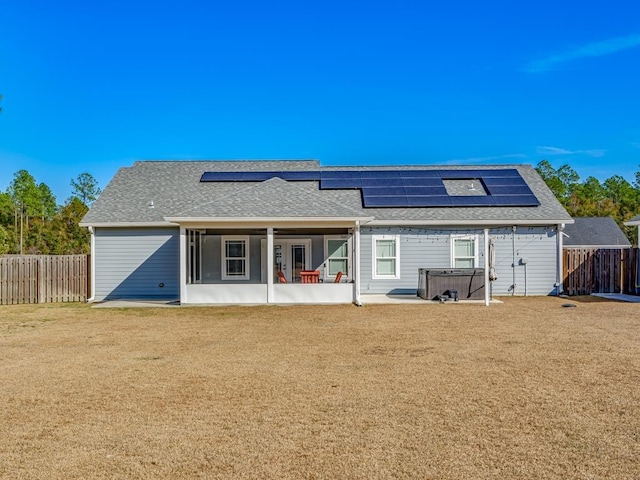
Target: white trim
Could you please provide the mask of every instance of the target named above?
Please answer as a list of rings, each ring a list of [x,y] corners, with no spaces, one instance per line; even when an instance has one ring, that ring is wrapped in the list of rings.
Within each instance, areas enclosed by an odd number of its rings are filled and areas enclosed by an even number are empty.
[[[490,300],[490,291],[489,268],[489,229],[485,228],[483,232],[484,236],[484,294],[485,306],[489,306]]]
[[[558,295],[564,291],[563,282],[563,276],[564,272],[563,265],[563,237],[562,233],[565,227],[565,224],[561,223],[557,225],[557,259],[556,286],[557,290],[556,292]]]
[[[266,261],[267,265],[266,272],[267,294],[267,303],[272,303],[274,299],[274,275],[273,271],[274,259],[274,231],[273,227],[267,227],[266,252]],[[261,259],[262,257],[262,253],[264,249],[264,243],[261,239]]]
[[[332,281],[335,280],[336,275],[329,275],[329,269],[330,259],[329,255],[328,242],[331,240],[339,240],[346,241],[347,245],[347,271],[343,273],[345,280],[351,280],[353,268],[352,267],[353,262],[352,249],[353,248],[352,244],[351,235],[345,234],[341,234],[337,235],[324,235],[324,256],[323,254],[325,266],[323,274],[323,279]]]
[[[575,222],[571,219],[563,220],[511,220],[507,219],[497,220],[453,220],[449,219],[429,220],[419,220],[403,219],[401,220],[373,220],[367,223],[367,226],[401,226],[405,227],[412,226],[479,226],[502,226],[502,227],[515,225],[536,226],[548,226],[555,225],[560,222],[567,224],[571,224]]]
[[[179,223],[204,223],[208,225],[215,223],[225,223],[232,224],[237,223],[260,224],[267,224],[275,226],[282,223],[288,223],[301,224],[311,223],[334,224],[340,222],[348,223],[352,226],[355,221],[367,222],[371,221],[375,217],[255,217],[250,216],[246,217],[165,217],[166,222]]]
[[[360,271],[361,258],[360,255],[361,246],[360,243],[361,240],[360,235],[360,222],[356,222],[356,225],[354,231],[354,257],[353,276],[355,281],[354,288],[354,296],[355,304],[359,306],[362,305],[360,293],[361,288]]]
[[[221,235],[221,279],[235,281],[250,280],[250,236],[246,235]],[[237,240],[244,241],[245,245],[244,257],[239,257],[235,258],[244,260],[244,274],[240,276],[230,275],[227,274],[227,268],[226,243],[228,241],[232,241]]]
[[[400,279],[400,235],[391,235],[387,234],[385,235],[372,235],[372,279]],[[376,246],[378,240],[393,240],[395,243],[395,275],[381,275],[377,273],[377,251]]]
[[[174,223],[163,221],[165,222],[95,222],[97,223],[80,222],[78,226],[87,227],[109,227],[113,228],[134,227],[175,227],[180,226],[176,223]]]
[[[179,241],[179,260],[180,264],[179,269],[179,276],[180,300],[181,304],[187,301],[187,289],[187,277],[188,273],[187,271],[188,267],[187,252],[187,241],[186,228],[180,226]]]
[[[478,242],[479,240],[479,234],[450,234],[450,264],[451,268],[456,268],[455,263],[456,256],[455,255],[455,240],[473,240],[474,242],[473,268],[478,268],[479,248]]]

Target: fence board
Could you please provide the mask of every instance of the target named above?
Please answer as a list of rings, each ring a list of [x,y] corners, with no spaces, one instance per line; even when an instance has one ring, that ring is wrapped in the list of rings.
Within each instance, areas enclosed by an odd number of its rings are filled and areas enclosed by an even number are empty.
[[[569,295],[588,295],[592,293],[615,293],[640,294],[640,289],[638,285],[638,248],[620,249],[604,249],[564,248],[563,253],[563,276],[565,293]]]
[[[0,258],[0,304],[6,305],[10,304],[29,303],[66,302],[86,301],[88,289],[88,272],[89,264],[87,255],[60,255],[27,256],[9,255]]]

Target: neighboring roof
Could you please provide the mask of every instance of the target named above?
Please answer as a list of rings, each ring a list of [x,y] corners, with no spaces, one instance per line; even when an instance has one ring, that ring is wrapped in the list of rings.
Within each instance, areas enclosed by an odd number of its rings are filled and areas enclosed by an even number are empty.
[[[610,217],[578,217],[574,219],[575,223],[571,224],[567,224],[564,231],[566,235],[563,244],[567,247],[601,247],[624,248],[632,246],[626,236],[616,223],[614,219]]]
[[[636,215],[629,220],[625,222],[624,221],[625,225],[632,226],[640,225],[640,215]]]
[[[320,190],[317,182],[289,182],[276,178],[263,182],[213,182],[209,183],[199,182],[202,174],[209,171],[250,171],[333,170],[477,170],[478,166],[411,166],[323,167],[315,160],[284,160],[280,161],[137,161],[130,167],[121,168],[105,188],[82,221],[81,225],[156,225],[169,224],[168,218],[253,218],[257,217],[272,218],[292,217],[297,218],[373,218],[373,223],[384,224],[402,223],[427,224],[537,224],[572,223],[571,218],[531,165],[500,165],[482,166],[483,169],[499,169],[516,168],[541,204],[535,207],[469,207],[429,208],[363,208],[360,190]]]

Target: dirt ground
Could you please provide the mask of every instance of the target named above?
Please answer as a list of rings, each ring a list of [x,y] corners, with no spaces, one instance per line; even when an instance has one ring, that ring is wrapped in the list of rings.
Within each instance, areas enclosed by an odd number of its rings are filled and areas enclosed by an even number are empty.
[[[98,309],[78,304],[0,307],[0,477],[14,479],[108,479],[205,478],[279,479],[400,478],[447,479],[640,479],[640,305],[584,298],[506,298],[502,305],[413,305]]]

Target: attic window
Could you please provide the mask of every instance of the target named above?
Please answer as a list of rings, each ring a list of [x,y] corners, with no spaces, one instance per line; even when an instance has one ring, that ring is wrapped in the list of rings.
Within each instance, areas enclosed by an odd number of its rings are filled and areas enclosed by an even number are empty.
[[[472,178],[470,179],[443,179],[443,183],[448,195],[453,196],[486,196],[487,193],[480,179],[476,178]]]

